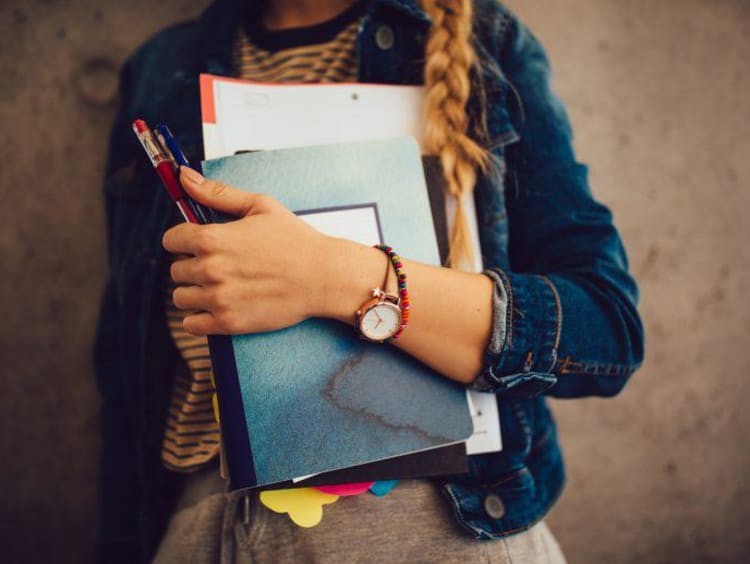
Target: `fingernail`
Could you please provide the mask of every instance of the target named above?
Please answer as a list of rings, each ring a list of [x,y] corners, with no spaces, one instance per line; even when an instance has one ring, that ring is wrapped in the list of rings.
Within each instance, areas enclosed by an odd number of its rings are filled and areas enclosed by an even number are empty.
[[[184,175],[187,179],[196,184],[202,184],[205,179],[202,175],[193,169],[186,166],[180,166],[180,176]]]

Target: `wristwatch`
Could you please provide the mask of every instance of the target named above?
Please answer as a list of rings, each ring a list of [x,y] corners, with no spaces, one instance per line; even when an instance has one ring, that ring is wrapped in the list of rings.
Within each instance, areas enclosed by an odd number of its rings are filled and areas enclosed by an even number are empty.
[[[372,297],[365,302],[356,312],[360,334],[365,339],[376,342],[383,342],[394,336],[402,326],[402,311],[400,305],[400,296],[389,294],[378,288],[373,288]]]

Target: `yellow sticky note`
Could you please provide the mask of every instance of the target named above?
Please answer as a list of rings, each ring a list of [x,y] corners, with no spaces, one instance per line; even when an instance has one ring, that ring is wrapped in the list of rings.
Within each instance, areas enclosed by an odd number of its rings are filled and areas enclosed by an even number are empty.
[[[212,396],[212,403],[214,415],[215,419],[217,423],[220,423],[219,407],[217,394],[214,392]]]
[[[260,492],[260,500],[263,505],[277,513],[287,513],[294,523],[302,527],[313,527],[320,523],[323,513],[323,505],[334,503],[338,500],[339,496],[326,493],[313,488],[298,488],[294,489],[268,490]]]
[[[220,419],[218,399],[216,391],[214,374],[212,369],[209,373],[212,386],[214,390],[212,397],[212,403],[214,415],[216,422],[220,424]]]

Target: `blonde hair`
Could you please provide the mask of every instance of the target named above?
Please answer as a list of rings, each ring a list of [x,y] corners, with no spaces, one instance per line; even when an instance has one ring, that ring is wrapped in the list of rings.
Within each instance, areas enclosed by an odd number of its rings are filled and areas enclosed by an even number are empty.
[[[426,88],[424,149],[428,154],[437,155],[441,163],[448,193],[456,199],[456,211],[452,229],[449,237],[450,247],[448,265],[453,268],[471,271],[474,259],[464,199],[471,196],[476,182],[478,169],[486,170],[489,160],[488,151],[468,135],[469,119],[466,107],[471,91],[471,70],[478,60],[472,44],[472,0],[422,0],[422,6],[433,22],[425,49],[424,83]]]

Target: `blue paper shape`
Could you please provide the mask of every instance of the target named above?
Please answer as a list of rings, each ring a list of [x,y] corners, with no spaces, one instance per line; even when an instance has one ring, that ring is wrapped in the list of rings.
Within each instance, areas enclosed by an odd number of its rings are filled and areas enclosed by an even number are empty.
[[[385,480],[376,482],[369,488],[369,492],[379,497],[387,495],[395,486],[398,482],[398,480]]]

